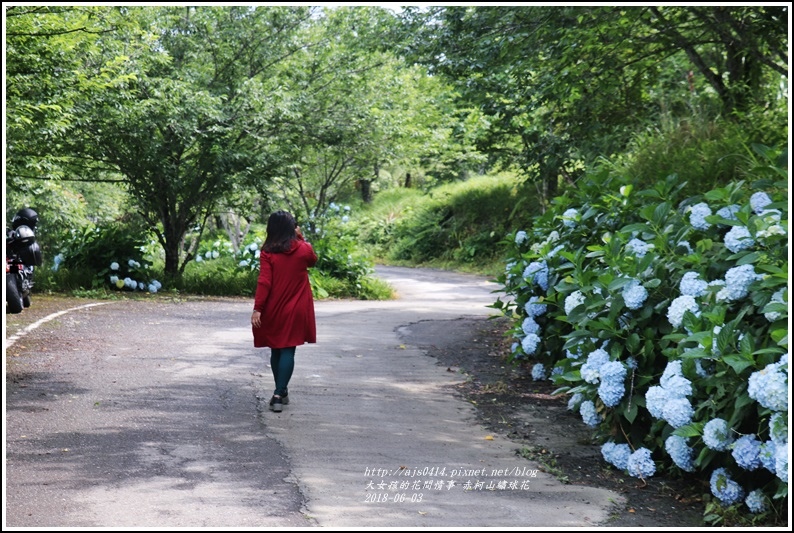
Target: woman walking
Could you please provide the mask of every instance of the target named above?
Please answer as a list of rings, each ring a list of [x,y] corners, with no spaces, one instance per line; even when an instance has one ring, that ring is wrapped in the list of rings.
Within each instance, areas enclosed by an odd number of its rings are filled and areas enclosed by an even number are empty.
[[[275,211],[268,219],[266,239],[260,254],[260,269],[251,321],[255,347],[267,347],[271,349],[270,361],[275,383],[275,389],[269,405],[273,412],[282,412],[282,406],[288,404],[288,385],[294,369],[294,358],[296,346],[316,342],[316,328],[313,298],[307,270],[316,264],[318,258],[312,247],[304,238],[293,216],[285,211]]]

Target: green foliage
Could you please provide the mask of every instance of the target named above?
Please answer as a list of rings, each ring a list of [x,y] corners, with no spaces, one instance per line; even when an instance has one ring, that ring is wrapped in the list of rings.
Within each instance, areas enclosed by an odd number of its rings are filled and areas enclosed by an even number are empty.
[[[686,195],[687,187],[674,174],[640,191],[606,168],[597,169],[552,203],[552,208],[536,219],[529,229],[510,232],[503,243],[510,248],[504,273],[498,276],[508,296],[492,304],[515,322],[508,334],[515,340],[511,357],[517,360],[533,360],[572,399],[569,408],[579,410],[585,401],[595,406],[595,432],[602,442],[627,443],[632,450],[647,448],[660,469],[706,481],[716,467],[725,467],[746,492],[760,488],[778,511],[784,507],[787,482],[765,467],[746,471],[730,453],[709,448],[704,441],[704,425],[717,417],[727,421],[733,436],[751,435],[764,444],[774,438],[770,426],[774,412],[747,386],[751,376],[771,373],[788,349],[788,241],[787,170],[779,164],[784,151],[754,146],[755,164],[752,182],[734,181],[695,196]],[[669,455],[664,444],[672,434],[684,437],[693,451],[693,473],[685,472]],[[676,376],[692,386],[676,397],[663,387]],[[657,395],[669,395],[660,407]],[[604,372],[619,376],[609,379]]]
[[[61,242],[58,254],[53,259],[53,270],[61,273],[51,278],[53,283],[62,282],[65,288],[74,290],[76,285],[83,289],[104,287],[131,290],[149,290],[154,293],[161,285],[153,276],[152,267],[153,258],[150,252],[152,244],[151,237],[142,227],[117,223],[109,223],[101,225],[89,227],[81,231],[74,230],[68,238]],[[154,291],[148,288],[151,282],[157,286]]]
[[[357,219],[359,236],[366,245],[373,245],[390,260],[421,264],[441,260],[463,264],[485,264],[504,253],[499,244],[502,237],[516,221],[529,220],[532,208],[516,213],[515,207],[519,202],[516,179],[508,173],[494,176],[482,176],[437,187],[424,196],[410,190],[390,191],[382,201],[376,197],[372,210]]]

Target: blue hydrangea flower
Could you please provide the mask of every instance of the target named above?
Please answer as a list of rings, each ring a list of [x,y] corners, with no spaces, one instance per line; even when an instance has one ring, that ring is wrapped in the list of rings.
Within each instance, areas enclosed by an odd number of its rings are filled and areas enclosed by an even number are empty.
[[[688,295],[696,298],[702,296],[707,292],[708,284],[706,281],[699,279],[700,275],[695,272],[686,272],[683,276],[679,285],[680,290],[682,295]]]
[[[677,429],[690,423],[694,414],[694,410],[687,398],[677,397],[668,398],[663,410],[663,417],[672,427]]]
[[[532,280],[532,282],[536,284],[545,291],[548,289],[548,276],[549,272],[548,267],[545,261],[536,261],[529,264],[526,268],[523,274],[523,277],[528,280]]]
[[[581,403],[580,408],[580,414],[585,424],[590,427],[596,427],[600,421],[600,419],[596,411],[595,405],[591,400],[586,400]]]
[[[532,296],[529,301],[525,305],[525,311],[527,312],[528,316],[535,317],[543,315],[547,309],[547,304],[539,303],[541,299],[537,296]]]
[[[523,320],[522,325],[522,330],[526,336],[531,333],[538,334],[540,331],[540,325],[535,321],[533,317],[529,316]]]
[[[638,280],[632,280],[623,287],[622,295],[626,306],[627,307],[632,310],[640,309],[649,295],[646,288],[641,285]]]
[[[682,240],[677,243],[676,248],[680,248],[686,252],[687,254],[691,254],[695,252],[694,251],[688,241]]]
[[[546,369],[542,363],[538,363],[533,366],[531,373],[532,378],[536,381],[540,381],[544,380],[547,376],[546,375]]]
[[[764,192],[756,192],[751,196],[750,201],[750,205],[752,210],[757,214],[763,212],[766,206],[772,203],[771,198]]]
[[[110,264],[110,269],[113,270],[117,270],[119,269],[119,265],[117,261],[116,263],[115,261]]]
[[[785,446],[788,441],[788,426],[787,413],[781,412],[774,412],[769,420],[769,424],[770,438],[776,445]]]
[[[670,435],[665,442],[665,449],[675,464],[681,469],[687,472],[693,472],[695,469],[694,459],[695,453],[694,449],[688,446],[685,438],[675,435]]]
[[[677,360],[668,362],[668,363],[660,379],[660,384],[667,392],[669,397],[685,397],[692,394],[692,388],[691,381],[683,376],[682,371],[682,361]]]
[[[654,244],[649,244],[637,238],[633,238],[627,243],[626,247],[626,251],[633,254],[638,258],[643,258],[649,250],[654,248]]]
[[[685,294],[674,299],[668,308],[667,315],[669,321],[674,328],[677,328],[681,326],[685,312],[689,311],[698,316],[700,315],[699,307],[693,296]]]
[[[775,470],[778,478],[785,483],[788,483],[788,466],[789,446],[776,446],[775,453]]]
[[[519,344],[518,342],[513,342],[511,346],[511,353],[515,354],[518,348]]]
[[[759,460],[762,466],[774,474],[776,473],[776,461],[775,461],[777,446],[774,441],[768,440],[760,445],[759,450]]]
[[[577,348],[576,352],[572,352],[570,349],[566,349],[566,358],[574,359],[578,359],[581,355],[581,349]]]
[[[782,372],[777,364],[773,363],[760,370],[751,374],[748,381],[748,395],[764,407],[777,411],[788,411],[788,385],[787,372]]]
[[[767,510],[766,497],[761,489],[756,489],[749,493],[745,500],[745,503],[750,511],[755,514],[763,513]]]
[[[598,394],[604,404],[608,407],[613,407],[617,405],[625,394],[625,386],[624,382],[626,374],[626,369],[623,364],[618,361],[612,361],[606,363],[600,367],[599,371],[601,380],[598,390]]]
[[[602,456],[607,463],[611,464],[620,470],[626,470],[628,467],[628,460],[632,453],[628,444],[624,443],[615,443],[610,441],[603,444],[601,448]]]
[[[756,274],[752,264],[746,264],[731,268],[725,273],[725,288],[719,292],[717,298],[721,300],[721,296],[725,299],[732,301],[738,300],[747,296],[749,291],[749,286],[756,281],[762,279],[762,276]]]
[[[516,233],[515,240],[515,242],[518,246],[527,240],[527,234],[525,231],[521,230]]]
[[[702,378],[706,378],[712,375],[713,368],[713,361],[705,361],[702,359],[696,359],[695,364],[695,369],[698,376]]]
[[[605,364],[609,362],[609,355],[603,348],[598,348],[589,354],[587,360],[582,366],[580,370],[581,377],[588,383],[595,384],[599,382],[600,376],[600,368]]]
[[[695,229],[702,230],[706,230],[711,227],[711,224],[705,221],[705,217],[709,216],[713,213],[707,203],[702,202],[695,205],[690,208],[690,223]]]
[[[736,213],[740,210],[740,206],[736,204],[733,204],[719,209],[716,214],[721,217],[728,220],[737,220]]]
[[[522,347],[525,353],[529,355],[533,355],[541,341],[540,337],[536,334],[530,332],[522,341]]]
[[[627,463],[627,470],[630,476],[643,479],[654,475],[656,470],[655,464],[652,459],[650,450],[644,447],[638,449],[629,456]]]
[[[771,298],[770,303],[778,303],[785,304],[784,297],[785,288],[781,288],[773,294]],[[773,312],[764,313],[765,318],[770,322],[773,322],[782,318],[782,313],[775,311],[771,311]]]
[[[575,227],[580,217],[578,212],[575,208],[570,208],[565,211],[562,216],[563,224],[567,227],[571,228]]]
[[[646,407],[653,417],[659,419],[663,418],[664,408],[669,396],[667,392],[660,386],[651,386],[647,391],[645,397],[646,403]]]
[[[707,423],[703,429],[703,440],[708,448],[718,451],[726,451],[730,446],[734,440],[727,423],[724,419],[718,418],[714,418]]]
[[[744,497],[744,491],[739,484],[731,479],[725,468],[719,468],[713,471],[710,481],[711,493],[725,506],[729,506],[740,502]]]
[[[578,306],[584,304],[585,300],[584,294],[581,291],[577,290],[569,294],[565,299],[564,304],[564,308],[566,315],[570,315],[571,312]]]
[[[752,247],[755,243],[755,242],[751,234],[747,228],[743,226],[733,226],[730,231],[727,232],[724,238],[724,242],[727,248],[733,253],[738,253],[738,252]]]
[[[567,405],[567,409],[572,411],[576,409],[579,405],[583,398],[583,395],[578,392],[573,394],[569,400]]]
[[[761,442],[753,435],[744,435],[735,441],[732,446],[732,455],[739,466],[747,470],[754,470],[761,466],[761,462],[759,457]]]

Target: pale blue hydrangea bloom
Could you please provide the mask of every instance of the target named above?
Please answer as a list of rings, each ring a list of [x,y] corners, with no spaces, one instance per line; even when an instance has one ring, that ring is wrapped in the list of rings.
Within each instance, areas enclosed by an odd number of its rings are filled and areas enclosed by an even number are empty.
[[[763,513],[767,510],[766,497],[761,489],[756,489],[749,493],[745,500],[745,503],[750,511],[755,514]]]
[[[564,308],[566,315],[570,315],[571,312],[578,306],[584,304],[585,300],[584,294],[581,291],[577,290],[566,296],[564,303]]]
[[[631,370],[635,370],[638,366],[638,363],[635,357],[631,356],[629,356],[626,360],[626,367]]]
[[[770,438],[776,445],[785,446],[788,441],[788,427],[787,412],[775,412],[770,417],[769,422]]]
[[[195,258],[196,263],[197,262],[201,262],[203,261],[203,257],[201,255],[197,255]]]
[[[567,409],[572,411],[575,410],[582,400],[584,396],[578,392],[571,395],[567,405]]]
[[[534,354],[537,348],[541,341],[540,337],[536,334],[530,332],[522,341],[522,347],[525,353],[529,355]]]
[[[349,217],[346,215],[344,215],[341,220],[342,220],[343,223],[347,223],[349,221]]]
[[[713,371],[714,362],[710,360],[696,359],[695,364],[695,369],[698,376],[702,378],[706,378],[712,375]]]
[[[690,423],[695,412],[688,399],[681,397],[668,397],[663,409],[663,417],[673,428],[677,429]]]
[[[689,311],[698,316],[700,315],[699,307],[693,296],[685,294],[674,299],[668,308],[667,315],[669,321],[674,328],[677,328],[681,326],[685,312]]]
[[[156,285],[152,283],[148,284],[148,291],[151,293],[157,293],[158,289]]]
[[[596,427],[600,420],[595,408],[595,406],[593,402],[589,400],[586,400],[581,403],[580,408],[580,414],[585,424],[590,427]]]
[[[648,291],[642,286],[638,280],[632,280],[624,286],[622,293],[623,298],[626,305],[629,309],[633,310],[640,309],[648,297]]]
[[[716,214],[721,217],[728,220],[737,220],[736,213],[740,210],[740,206],[736,204],[733,204],[719,209]]]
[[[129,259],[128,262],[128,266],[131,268],[137,268],[141,265],[137,261],[133,259]]]
[[[681,469],[687,472],[693,472],[695,469],[694,459],[695,453],[694,449],[688,446],[685,438],[675,435],[670,435],[665,442],[665,449],[675,464]]]
[[[124,278],[124,286],[128,288],[133,290],[138,287],[137,286],[137,282],[129,277]]]
[[[691,381],[683,376],[682,369],[682,361],[677,360],[668,362],[668,363],[660,379],[660,384],[667,392],[670,397],[685,397],[692,394],[692,388]]]
[[[696,272],[686,272],[683,276],[679,284],[679,288],[682,295],[688,295],[696,298],[702,296],[707,292],[708,284],[706,281],[699,279],[700,275]]]
[[[755,242],[751,234],[747,228],[743,226],[733,226],[730,231],[727,232],[724,238],[724,242],[727,248],[733,253],[738,253],[738,252],[752,247],[755,243]]]
[[[752,210],[757,214],[763,212],[766,206],[772,203],[771,198],[764,192],[756,192],[751,196],[750,201],[750,205]]]
[[[545,261],[536,261],[529,264],[524,271],[523,276],[525,279],[530,280],[544,290],[544,291],[548,289],[548,273],[549,275],[548,267]]]
[[[602,458],[608,463],[614,466],[620,470],[626,470],[628,467],[628,460],[632,453],[628,444],[624,443],[615,443],[610,441],[603,444],[601,448]]]
[[[248,267],[250,264],[249,260],[247,259],[243,259],[238,263],[238,267]]]
[[[144,290],[144,289],[146,286],[147,285],[142,282],[138,282],[137,285],[138,290]]]
[[[540,332],[540,326],[530,315],[523,320],[522,325],[522,329],[525,335],[532,333],[537,334]]]
[[[561,244],[559,245],[558,245],[547,254],[547,258],[551,258],[557,255],[557,253],[565,248],[565,245]],[[568,263],[570,262],[565,262]]]
[[[714,418],[707,423],[703,429],[703,440],[708,448],[718,451],[727,451],[734,439],[731,434],[727,423],[724,419],[718,418]]]
[[[547,304],[539,303],[541,299],[537,296],[532,296],[529,301],[525,305],[525,310],[529,316],[534,317],[540,316],[546,312],[547,308]]]
[[[545,366],[541,363],[538,363],[533,366],[531,373],[532,378],[536,381],[541,381],[547,378]]]
[[[515,239],[515,243],[519,245],[523,243],[527,240],[527,234],[525,231],[521,230],[516,233]]]
[[[712,355],[717,356],[721,355],[721,351],[719,350],[718,343],[718,337],[721,330],[723,326],[719,325],[713,326],[712,335]]]
[[[119,279],[119,277],[115,275],[111,275],[113,276],[110,276],[109,280],[112,285],[116,285]]]
[[[582,366],[580,370],[581,377],[587,382],[593,384],[598,383],[600,378],[600,368],[605,364],[609,362],[609,355],[603,348],[598,348],[589,354],[586,361]]]
[[[785,304],[783,297],[786,288],[782,288],[774,293],[771,298],[770,303],[773,302]],[[775,311],[767,313],[764,313],[765,318],[770,322],[774,322],[782,317],[782,313]]]
[[[774,474],[776,473],[776,466],[775,461],[777,446],[773,440],[768,440],[760,445],[759,450],[759,460],[762,466]]]
[[[781,371],[778,363],[773,363],[760,370],[751,374],[748,381],[748,394],[762,406],[777,411],[788,411],[788,382],[787,371]]]
[[[785,483],[788,483],[788,468],[789,446],[776,446],[775,453],[775,470],[778,478]]]
[[[744,491],[739,484],[731,479],[725,468],[719,468],[713,471],[710,481],[711,493],[725,506],[729,506],[740,502],[744,497]]]
[[[571,228],[575,227],[580,217],[578,212],[575,208],[570,208],[564,212],[562,216],[563,224],[567,227]]]
[[[247,246],[248,251],[255,255],[259,250],[259,247],[258,243],[254,242]]]
[[[644,447],[638,449],[629,456],[627,463],[627,470],[630,476],[638,478],[645,478],[653,476],[656,470],[655,464],[652,459],[650,450]]]
[[[705,217],[710,216],[712,212],[709,206],[704,201],[695,205],[690,208],[690,217],[689,219],[691,224],[695,229],[702,230],[706,230],[711,227],[711,224],[705,221]]]
[[[609,361],[600,366],[599,370],[601,382],[598,388],[598,394],[605,406],[609,407],[613,407],[617,405],[625,394],[625,386],[624,382],[626,374],[626,369],[623,364],[618,361]]]
[[[552,369],[551,376],[553,376],[557,375],[561,375],[564,373],[564,369],[561,367],[555,367]],[[549,378],[551,381],[551,377]]]
[[[578,359],[581,355],[581,349],[577,348],[576,352],[573,352],[569,350],[571,349],[566,349],[566,357],[572,359]]]
[[[637,238],[633,238],[627,243],[626,247],[626,251],[635,255],[636,257],[641,258],[645,256],[648,251],[654,248],[654,244],[649,244]]]
[[[737,464],[741,467],[747,470],[754,470],[761,466],[761,462],[759,457],[761,442],[753,435],[743,435],[732,444],[732,455]]]
[[[738,300],[747,296],[749,292],[749,286],[756,281],[762,279],[762,276],[755,273],[753,264],[746,264],[731,268],[725,273],[725,296],[727,300],[732,301]]]
[[[650,386],[645,395],[646,403],[646,407],[653,417],[659,419],[663,418],[664,408],[669,396],[667,392],[660,386]]]
[[[695,252],[694,251],[691,246],[689,242],[684,240],[685,241],[682,241],[678,242],[676,246],[684,249],[687,253],[687,254],[691,254]]]
[[[110,269],[113,270],[118,270],[119,268],[119,264],[115,261],[110,264]]]
[[[517,342],[513,342],[511,346],[511,353],[515,354],[520,344]]]

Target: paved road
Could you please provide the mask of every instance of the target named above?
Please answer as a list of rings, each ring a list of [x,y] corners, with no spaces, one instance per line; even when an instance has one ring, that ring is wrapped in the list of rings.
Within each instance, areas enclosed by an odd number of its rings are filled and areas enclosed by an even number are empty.
[[[564,485],[514,453],[514,446],[478,425],[471,405],[454,396],[449,386],[464,378],[441,367],[400,335],[410,323],[490,316],[496,286],[481,278],[432,270],[379,267],[376,273],[395,287],[400,297],[392,301],[317,301],[318,343],[297,349],[295,371],[290,387],[290,404],[279,414],[266,410],[273,385],[265,350],[253,349],[249,324],[251,301],[230,299],[180,302],[115,302],[72,310],[40,325],[16,341],[14,363],[6,391],[6,529],[38,527],[333,528],[502,528],[599,527],[622,497],[602,489]],[[439,322],[438,343],[445,342],[444,322]]]

